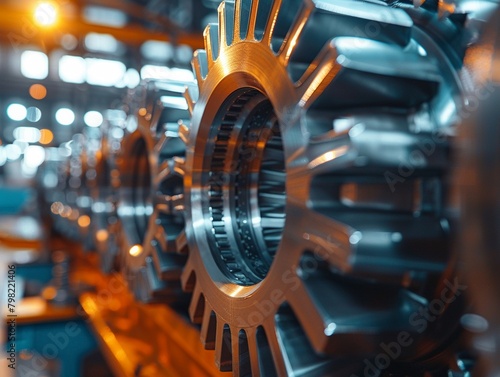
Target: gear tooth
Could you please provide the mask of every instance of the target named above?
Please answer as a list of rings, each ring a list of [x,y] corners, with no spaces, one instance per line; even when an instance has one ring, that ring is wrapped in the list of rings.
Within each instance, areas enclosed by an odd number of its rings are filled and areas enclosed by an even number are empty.
[[[232,362],[231,360],[232,366],[232,376],[235,377],[245,376],[245,374],[241,374],[240,372],[241,362],[244,361],[240,359],[240,344],[239,333],[238,329],[233,329],[235,330],[230,332],[231,340],[231,348]]]
[[[206,76],[208,72],[208,61],[207,54],[206,50],[196,50],[194,53],[192,63],[194,73],[198,83],[198,87],[201,88]]]
[[[227,34],[226,27],[227,23],[225,19],[226,15],[226,11],[225,10],[226,6],[225,1],[222,1],[219,5],[217,10],[218,14],[218,34],[219,48],[223,49],[224,47],[228,45],[227,38]]]
[[[201,326],[200,337],[202,343],[205,349],[210,350],[215,350],[215,343],[217,322],[215,313],[206,301],[205,305],[202,324]]]
[[[154,243],[154,249],[152,255],[155,268],[156,272],[163,280],[168,281],[175,281],[180,278],[184,260],[176,255],[170,255],[166,253],[167,247],[166,239],[166,235],[164,230],[161,235],[156,238],[162,237],[164,241],[161,243],[156,239]],[[158,229],[163,229],[163,227],[159,226]],[[165,247],[160,246],[163,243]]]
[[[186,86],[186,88],[183,94],[187,104],[189,113],[192,118],[195,102],[195,98],[194,100],[190,91],[189,87]]]
[[[181,121],[179,121],[179,131],[178,129],[179,138],[186,144],[188,143],[189,139],[189,132],[190,132],[189,128],[186,124]]]
[[[273,375],[273,373],[265,373],[266,366],[263,361],[261,369],[261,364],[259,358],[259,347],[257,343],[257,332],[255,328],[248,328],[245,329],[248,351],[249,361],[249,365],[250,373],[247,375],[253,375],[257,376],[266,375]]]
[[[287,66],[291,56],[298,44],[299,37],[302,33],[305,26],[311,14],[314,9],[314,3],[310,0],[305,0],[297,16],[293,22],[287,34],[279,51],[279,57],[283,64],[283,65]]]
[[[298,83],[299,101],[299,105],[303,108],[308,108],[321,94],[337,75],[340,72],[341,66],[337,60],[338,56],[338,53],[333,43],[328,43],[323,49],[306,71]]]
[[[411,107],[417,107],[423,103],[428,101],[436,94],[441,80],[437,69],[432,60],[413,51],[404,51],[398,47],[375,41],[365,39],[349,37],[339,37],[330,42],[322,51],[298,81],[300,105],[307,108],[313,104],[319,108],[345,108],[378,106]],[[355,94],[351,95],[345,90],[346,86],[352,85],[356,81],[358,89]],[[384,89],[389,85],[392,89],[390,92]],[[333,93],[343,93],[337,96]]]
[[[158,249],[162,250],[166,250],[167,246],[165,229],[160,224],[156,224],[155,227],[153,236],[151,241],[152,253],[156,253]]]
[[[251,4],[250,11],[248,18],[248,26],[246,35],[246,39],[251,40],[255,40],[256,38],[255,33],[256,29],[257,17],[259,6],[259,0],[251,0]]]
[[[443,19],[448,17],[453,14],[456,10],[456,6],[454,1],[439,0],[438,3],[438,7],[437,11],[439,19]]]
[[[185,158],[181,157],[174,157],[174,171],[181,176],[184,176],[185,172]]]
[[[409,315],[426,306],[425,300],[396,286],[387,289],[383,295],[379,293],[376,286],[367,286],[362,289],[355,283],[336,282],[323,271],[318,270],[308,275],[300,289],[288,298],[293,314],[300,323],[311,344],[316,351],[325,354],[334,354],[350,352],[371,353],[377,351],[377,346],[381,340],[390,339],[402,331],[406,331],[412,334],[416,334],[408,320]],[[348,297],[353,298],[333,307],[331,303],[333,297]],[[358,334],[363,334],[363,340],[358,342],[354,341],[353,330]],[[316,313],[303,310],[309,304],[313,304],[312,308]],[[320,285],[326,289],[320,293],[314,288]],[[314,318],[321,322],[313,323],[310,317]],[[370,331],[374,328],[378,328],[376,334]],[[344,342],[348,339],[353,341],[348,345]]]
[[[217,325],[215,347],[215,362],[220,371],[232,371],[232,361],[231,330],[228,324],[224,323],[221,318],[217,317]]]
[[[193,267],[192,262],[189,258],[188,260],[181,276],[181,283],[182,289],[186,292],[192,292],[196,283],[196,275]]]
[[[184,255],[188,254],[188,246],[186,233],[184,229],[177,235],[175,242],[176,244],[176,252],[182,255]]]
[[[264,325],[257,328],[257,342],[259,350],[259,360],[261,365],[265,366],[264,370],[267,375],[287,376],[291,374],[287,367],[287,361],[285,361],[285,351],[280,344],[275,326],[275,321],[273,317],[272,320],[265,322]]]
[[[168,139],[166,133],[167,132],[161,132],[155,144],[154,149],[155,154],[159,154],[163,149],[166,145],[166,143]],[[158,115],[158,119],[155,121],[158,122],[159,117]]]
[[[150,121],[152,116],[152,114],[148,112],[146,112],[143,116],[139,116],[138,118],[137,127],[138,131],[144,135],[147,135],[151,133],[150,125]],[[143,109],[145,110],[145,108],[141,108],[139,111]]]
[[[217,60],[219,53],[219,27],[217,23],[209,23],[203,33],[205,41],[205,45],[206,55],[208,58],[208,69],[213,65],[213,62]]]
[[[234,24],[233,35],[233,43],[237,42],[241,40],[241,21],[240,23],[242,11],[242,1],[240,0],[234,0],[234,16],[233,20]]]
[[[189,315],[192,322],[196,324],[202,324],[203,316],[205,308],[205,298],[198,283],[196,284],[194,289],[189,307]]]
[[[273,33],[281,6],[282,4],[282,0],[274,0],[269,15],[264,31],[262,39],[262,43],[266,44],[267,46],[271,47]]]
[[[402,47],[407,46],[411,40],[413,23],[412,19],[405,10],[366,2],[354,2],[347,0],[336,0],[334,6],[328,1],[315,1],[314,10],[308,19],[296,43],[287,42],[294,47],[293,55],[285,53],[285,57],[289,56],[294,63],[309,64],[314,57],[319,54],[321,50],[330,39],[341,37],[355,37],[368,39]]]

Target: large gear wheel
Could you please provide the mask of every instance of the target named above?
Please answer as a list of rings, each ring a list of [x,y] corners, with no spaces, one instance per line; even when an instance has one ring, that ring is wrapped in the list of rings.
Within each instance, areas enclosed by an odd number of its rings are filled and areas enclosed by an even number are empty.
[[[136,130],[125,135],[117,161],[117,168],[120,173],[118,215],[120,222],[120,266],[130,285],[131,289],[137,298],[146,302],[156,301],[169,302],[177,300],[181,293],[179,278],[186,259],[185,252],[186,246],[183,213],[183,202],[184,144],[178,137],[179,119],[189,119],[186,105],[182,94],[186,86],[186,82],[173,82],[149,81],[144,84],[136,94],[137,107],[129,122],[136,122]]]
[[[218,10],[218,22],[205,29],[205,50],[197,51],[192,62],[200,93],[185,92],[192,118],[190,128],[182,132],[187,143],[184,185],[186,223],[189,257],[182,276],[183,288],[193,293],[189,310],[192,321],[201,324],[201,339],[207,349],[214,349],[218,367],[235,375],[319,376],[444,374],[456,368],[456,375],[466,374],[470,363],[456,362],[461,345],[457,340],[464,295],[455,271],[449,240],[452,224],[447,212],[448,172],[450,164],[449,142],[460,116],[463,83],[459,77],[466,47],[476,36],[463,26],[468,16],[459,13],[440,19],[438,2],[425,2],[420,10],[404,2],[334,0],[223,1]]]

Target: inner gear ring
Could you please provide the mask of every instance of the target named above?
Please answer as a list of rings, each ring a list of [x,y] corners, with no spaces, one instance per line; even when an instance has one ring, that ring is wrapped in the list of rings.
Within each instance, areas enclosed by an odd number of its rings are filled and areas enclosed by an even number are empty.
[[[266,276],[277,248],[284,222],[285,189],[284,172],[284,159],[279,126],[269,101],[259,92],[250,89],[239,91],[230,98],[221,119],[218,127],[213,127],[213,135],[210,139],[205,154],[212,157],[209,161],[209,174],[206,178],[210,193],[209,197],[204,203],[205,216],[211,218],[212,228],[211,250],[223,271],[238,284],[251,285],[261,280]]]

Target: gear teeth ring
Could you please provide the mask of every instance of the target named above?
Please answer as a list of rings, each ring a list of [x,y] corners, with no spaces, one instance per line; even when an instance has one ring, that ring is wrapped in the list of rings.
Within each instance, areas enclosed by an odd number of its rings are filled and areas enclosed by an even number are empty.
[[[448,344],[455,333],[461,300],[445,306],[439,319],[420,335],[407,319],[427,307],[455,268],[449,245],[450,222],[446,215],[446,181],[450,164],[449,143],[458,119],[462,87],[452,63],[463,58],[465,47],[454,42],[435,41],[429,36],[448,32],[467,34],[459,25],[437,17],[437,9],[429,10],[427,4],[416,10],[411,3],[397,2],[387,6],[380,2],[291,0],[273,1],[223,1],[218,8],[218,23],[209,24],[204,32],[205,49],[196,51],[192,63],[198,89],[184,92],[191,118],[190,126],[179,126],[179,137],[187,146],[183,163],[186,236],[189,254],[181,279],[183,289],[193,294],[189,311],[191,321],[201,325],[201,340],[207,349],[215,349],[215,361],[219,368],[236,376],[259,375],[348,375],[363,373],[361,360],[377,356],[380,343],[393,341],[403,331],[414,339],[414,346],[403,349],[397,365],[389,368],[396,373],[411,373],[414,367],[433,373],[447,369],[452,347]],[[422,344],[433,344],[428,350]]]

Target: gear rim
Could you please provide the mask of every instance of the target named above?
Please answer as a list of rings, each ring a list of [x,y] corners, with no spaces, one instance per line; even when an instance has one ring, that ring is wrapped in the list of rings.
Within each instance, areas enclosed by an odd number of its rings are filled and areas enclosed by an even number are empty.
[[[260,38],[257,36],[258,5],[252,3],[244,17],[243,6],[248,3],[227,1],[219,6],[219,24],[210,24],[205,31],[205,51],[198,51],[192,63],[200,88],[200,97],[193,103],[190,93],[185,94],[190,108],[194,107],[186,164],[188,175],[185,184],[187,201],[187,238],[191,252],[182,278],[184,289],[194,290],[190,310],[192,321],[202,323],[202,340],[207,348],[216,348],[216,362],[222,370],[231,370],[237,375],[249,372],[244,367],[242,370],[240,350],[238,346],[242,330],[250,340],[258,329],[265,329],[278,374],[290,372],[289,360],[278,354],[284,346],[275,332],[274,318],[262,318],[255,323],[241,321],[243,312],[251,308],[245,300],[259,303],[266,299],[265,287],[281,287],[278,272],[283,270],[279,262],[279,251],[267,277],[254,285],[236,285],[221,272],[210,256],[210,246],[205,238],[203,211],[199,209],[204,186],[198,176],[202,168],[203,153],[207,150],[203,146],[219,107],[223,106],[224,100],[233,94],[231,87],[256,89],[268,97],[282,126],[281,132],[287,161],[287,218],[302,214],[300,199],[308,196],[310,188],[300,187],[301,169],[305,161],[309,161],[309,167],[320,171],[329,165],[323,162],[355,159],[355,153],[342,142],[342,139],[356,139],[352,133],[339,134],[338,145],[325,143],[322,149],[321,132],[309,139],[320,145],[313,156],[301,153],[301,109],[308,109],[318,98],[342,69],[344,61],[337,60],[336,48],[345,49],[348,38],[334,40],[320,52],[296,85],[288,77],[286,69],[293,47],[314,7],[313,2],[305,1],[300,12],[299,21],[295,20],[290,29],[291,37],[286,37],[278,55],[270,54],[272,31],[282,2],[267,3],[270,16]],[[355,250],[361,238],[353,227],[343,231],[331,220],[328,223],[343,241],[334,246],[339,254],[333,261],[341,270],[348,273],[354,269],[346,258],[352,245]],[[328,337],[336,332],[331,325],[336,322],[326,323],[312,313],[311,318],[324,324],[316,326],[305,320],[304,311],[298,319],[307,334],[321,333],[325,336],[308,337],[317,353],[330,348]],[[279,249],[293,248],[298,243],[317,238],[313,228],[311,233],[307,231],[295,237],[287,233],[287,220]],[[301,296],[307,295],[307,288],[299,282],[300,259],[288,263],[288,280],[297,284]],[[419,98],[412,100],[412,106],[420,106],[436,93],[431,84],[419,88]],[[411,284],[411,279],[418,285],[420,278],[417,276],[410,279],[410,283],[404,283],[404,270],[410,268],[403,263],[388,271],[394,282],[401,278],[404,284]],[[417,73],[403,74],[401,78],[431,83],[437,76],[431,68],[421,76]],[[292,296],[280,291],[280,297],[274,302],[274,309],[279,312],[278,308],[285,300],[297,308],[299,305],[314,306],[312,300],[308,304],[294,300]],[[290,92],[297,95],[289,103],[275,94],[280,91],[273,84],[271,88],[262,83],[270,78],[278,86],[289,86],[286,92],[290,98]],[[245,345],[249,349],[252,368],[259,372],[255,339]],[[431,276],[445,267],[437,260],[427,266],[431,267]],[[437,162],[423,159],[419,163],[440,171]],[[431,231],[430,239],[439,235],[446,223]],[[398,115],[386,114],[388,120],[398,122]],[[409,51],[418,54],[418,44],[415,41]],[[393,242],[400,242],[401,233],[393,233]],[[367,41],[369,47],[380,47],[380,42]],[[239,21],[247,17],[248,24],[240,29]],[[319,223],[325,217],[321,215],[311,218]],[[387,71],[389,75],[402,75],[397,70]],[[438,149],[438,158],[445,156],[443,148]],[[309,229],[306,223],[294,228]],[[234,15],[236,21],[227,23],[228,18]],[[427,351],[411,358],[420,359]],[[431,42],[430,49],[441,49]],[[403,27],[404,22],[394,24],[394,27]],[[308,249],[306,247],[297,253],[302,255]],[[400,98],[390,98],[397,105]],[[271,59],[279,64],[267,64]],[[288,175],[294,176],[295,181],[288,179]],[[378,8],[387,12],[392,8]],[[252,46],[246,52],[244,45]],[[391,54],[397,50],[386,49]],[[400,39],[395,44],[402,46]],[[249,37],[243,37],[247,30]],[[417,310],[420,302],[412,310]],[[450,87],[444,93],[449,94]]]

